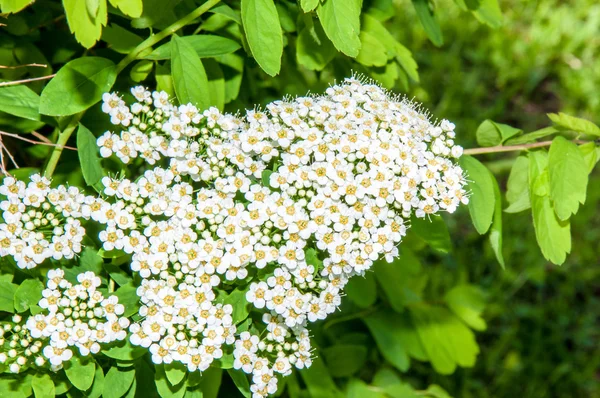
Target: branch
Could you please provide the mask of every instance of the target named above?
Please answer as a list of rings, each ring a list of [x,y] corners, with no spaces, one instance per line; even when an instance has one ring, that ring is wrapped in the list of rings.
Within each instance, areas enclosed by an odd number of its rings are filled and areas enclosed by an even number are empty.
[[[46,141],[48,140],[44,137],[44,141],[37,141],[26,138],[19,135],[3,131],[0,131],[0,135],[3,135],[11,137],[27,142],[38,145],[43,145],[56,147],[60,145],[56,144]],[[67,146],[62,146],[62,148],[77,151],[77,149],[73,147]],[[44,136],[42,136],[38,134],[38,136],[42,137]]]
[[[0,65],[0,69],[16,69],[26,67],[39,67],[46,68],[49,66],[44,64],[30,63],[32,64],[27,64],[11,66]]]
[[[74,114],[73,118],[67,126],[59,135],[56,144],[52,153],[51,154],[47,164],[44,171],[44,176],[49,179],[51,178],[55,170],[62,152],[62,151],[71,135],[75,130],[81,117],[83,116],[83,112],[80,113],[75,115]]]
[[[45,80],[47,80],[52,78],[57,74],[53,74],[49,75],[40,77],[26,79],[18,80],[14,81],[0,82],[0,87],[15,85],[17,85],[34,81]]]
[[[141,43],[117,64],[117,73],[119,73],[138,57],[142,52],[151,47],[163,39],[171,35],[185,26],[191,23],[221,1],[219,0],[209,0],[184,17],[175,22],[171,25],[155,35],[149,37]]]
[[[475,155],[504,152],[519,151],[537,148],[550,146],[552,143],[552,141],[544,141],[542,142],[537,142],[529,144],[516,145],[508,146],[502,146],[502,145],[490,147],[476,148],[465,149],[463,152],[464,155]],[[585,144],[592,141],[576,140],[570,141],[577,144]]]

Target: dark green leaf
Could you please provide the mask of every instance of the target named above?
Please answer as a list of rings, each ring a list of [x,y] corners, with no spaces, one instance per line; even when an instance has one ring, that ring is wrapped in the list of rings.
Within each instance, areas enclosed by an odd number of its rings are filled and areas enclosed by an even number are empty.
[[[318,355],[314,357],[311,367],[303,369],[299,372],[306,385],[311,398],[343,398],[344,396],[337,387],[323,361]]]
[[[83,176],[85,181],[89,186],[96,187],[100,182],[104,174],[100,161],[96,142],[96,138],[91,131],[81,124],[80,123],[77,132],[77,146],[79,159]]]
[[[42,92],[40,102],[40,113],[53,116],[62,116],[74,114],[85,110],[99,101],[104,93],[110,90],[116,78],[116,71],[114,63],[108,59],[97,57],[84,57],[75,59],[63,66]]]
[[[334,46],[327,37],[321,25],[318,21],[314,21],[312,28],[308,26],[304,27],[299,33],[296,44],[296,58],[298,63],[310,70],[322,70],[335,56],[337,52]]]
[[[393,309],[398,312],[402,312],[407,304],[413,303],[421,301],[421,294],[426,282],[426,276],[420,274],[421,269],[421,265],[414,253],[407,249],[403,249],[399,257],[395,259],[392,263],[388,263],[385,259],[378,260],[373,264],[378,283],[382,288]]]
[[[40,97],[35,92],[24,85],[15,85],[0,88],[0,108],[2,111],[12,115],[30,120],[39,121],[40,119],[39,109]]]
[[[128,30],[116,24],[113,23],[103,29],[101,40],[107,43],[112,50],[122,54],[128,54],[138,45],[143,41],[143,38]]]
[[[283,39],[282,32],[276,7],[273,0],[241,0],[241,15],[244,29],[248,43],[253,56],[262,69],[269,75],[274,76],[279,73],[281,66],[281,59],[283,52]]]
[[[139,297],[137,294],[137,287],[132,284],[125,284],[115,291],[115,295],[119,298],[119,303],[124,305],[125,309],[123,316],[128,317],[138,312],[140,306]]]
[[[368,349],[364,346],[360,345],[342,344],[337,344],[320,350],[322,354],[332,377],[349,377],[363,368],[367,359]]]
[[[444,219],[441,216],[438,215],[427,218],[423,218],[411,217],[411,230],[424,240],[430,247],[438,252],[445,254],[450,252],[452,249],[452,243],[450,239],[450,235]]]
[[[213,367],[209,367],[207,370],[202,373],[202,377],[199,385],[201,390],[203,394],[203,398],[216,398],[218,394],[222,380],[222,369],[217,368]]]
[[[380,352],[387,361],[399,370],[404,372],[410,367],[410,359],[407,351],[408,347],[404,343],[400,332],[404,326],[402,316],[391,316],[384,311],[379,311],[362,318],[371,332],[378,347]]]
[[[374,304],[377,298],[377,291],[374,272],[367,272],[364,277],[358,275],[351,278],[345,287],[345,291],[349,299],[361,308],[367,308]]]
[[[210,93],[208,83],[208,79],[202,63],[200,59],[190,44],[181,38],[174,35],[171,40],[172,50],[172,54],[171,65],[174,88],[178,99],[181,104],[191,103],[203,110],[209,108],[211,104]]]
[[[248,380],[248,376],[241,370],[232,369],[228,369],[227,372],[231,378],[241,394],[246,398],[250,398],[252,394],[251,395],[250,385]]]
[[[351,379],[347,386],[347,391],[346,398],[386,398],[386,394],[385,394],[377,389],[372,389],[363,381],[359,379]]]
[[[415,10],[428,37],[434,45],[439,46],[443,45],[444,42],[440,26],[435,17],[429,6],[428,0],[412,0]]]
[[[208,84],[210,95],[211,100],[211,104],[217,108],[222,111],[224,107],[225,101],[225,82],[223,73],[219,65],[215,60],[211,59],[206,59],[203,61],[208,79]]]

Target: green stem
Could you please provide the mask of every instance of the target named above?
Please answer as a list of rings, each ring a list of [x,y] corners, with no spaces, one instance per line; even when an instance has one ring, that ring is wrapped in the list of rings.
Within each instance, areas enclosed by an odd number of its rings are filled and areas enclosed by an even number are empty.
[[[138,46],[117,64],[117,73],[120,73],[124,69],[140,55],[144,51],[170,35],[174,33],[183,27],[191,23],[206,12],[221,1],[219,0],[208,0],[198,8],[155,35],[151,36],[138,45]]]
[[[44,171],[44,176],[50,179],[54,172],[63,150],[73,132],[74,132],[83,113],[74,115],[72,119],[65,129],[61,132],[60,132],[56,143]]]
[[[516,151],[520,151],[524,150],[537,148],[550,146],[552,143],[552,141],[544,141],[542,142],[538,142],[527,144],[507,146],[502,146],[502,145],[490,147],[477,148],[465,149],[463,153],[466,155],[477,155],[484,154],[505,152]],[[580,144],[584,144],[592,141],[572,140],[573,143]]]

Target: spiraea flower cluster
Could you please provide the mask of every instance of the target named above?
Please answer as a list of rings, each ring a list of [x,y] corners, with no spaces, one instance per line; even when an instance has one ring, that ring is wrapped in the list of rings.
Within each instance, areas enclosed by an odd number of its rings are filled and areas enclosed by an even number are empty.
[[[81,219],[89,218],[89,206],[95,199],[88,200],[76,187],[66,187],[50,188],[50,180],[37,174],[32,176],[28,185],[11,177],[5,177],[0,188],[0,196],[6,197],[0,204],[3,221],[0,225],[0,257],[9,256],[13,257],[18,267],[24,269],[32,269],[50,257],[56,260],[65,259],[72,259],[76,254],[81,252],[81,242],[85,234],[85,230],[81,224]]]
[[[13,317],[14,325],[7,324],[3,329],[5,335],[10,335],[8,350],[0,355],[0,363],[9,363],[11,372],[18,373],[23,365],[40,367],[48,364],[53,371],[62,368],[62,363],[73,358],[74,348],[81,357],[100,352],[101,345],[126,339],[130,320],[122,316],[125,307],[118,302],[117,296],[113,295],[106,297],[99,289],[102,280],[92,272],[87,272],[77,275],[77,284],[73,284],[65,279],[64,271],[60,269],[49,270],[47,277],[47,288],[42,291],[42,298],[39,302],[40,312],[25,319],[18,315]]]
[[[393,97],[376,85],[349,78],[343,84],[330,87],[325,94],[273,102],[263,110],[251,110],[242,115],[225,114],[214,108],[202,111],[190,104],[175,106],[165,92],[150,92],[141,86],[131,89],[136,102],[128,105],[115,93],[105,94],[102,108],[116,127],[97,139],[102,157],[115,157],[144,171],[141,175],[103,178],[102,198],[79,197],[81,216],[101,225],[98,240],[104,251],[116,250],[131,255],[130,268],[143,279],[137,291],[141,303],[138,320],[129,326],[130,343],[148,348],[155,364],[181,362],[191,371],[205,370],[216,360],[233,362],[233,367],[251,375],[253,396],[263,397],[276,392],[278,377],[311,365],[310,323],[324,319],[338,308],[346,284],[352,276],[363,276],[376,260],[395,258],[412,214],[422,218],[442,211],[453,212],[459,204],[468,202],[463,171],[454,160],[462,154],[462,148],[454,143],[454,124],[444,120],[437,126],[410,101]]]

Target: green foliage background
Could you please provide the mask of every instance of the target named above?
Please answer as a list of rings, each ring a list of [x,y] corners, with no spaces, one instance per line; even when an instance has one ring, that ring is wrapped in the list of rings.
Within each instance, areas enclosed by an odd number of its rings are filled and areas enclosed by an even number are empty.
[[[54,173],[55,182],[82,186],[93,185],[93,166],[80,165],[80,154],[91,149],[70,136],[79,121],[97,136],[110,127],[90,91],[77,99],[72,76],[59,83],[67,62],[91,63],[75,71],[92,69],[94,76],[105,74],[100,86],[127,93],[130,86],[139,83],[165,90],[181,101],[216,106],[232,112],[291,95],[320,92],[333,82],[357,72],[377,80],[390,89],[421,101],[434,117],[446,118],[457,124],[458,142],[467,148],[514,143],[521,133],[535,131],[551,124],[545,114],[562,112],[600,122],[600,5],[592,0],[504,0],[497,4],[495,0],[397,0],[365,0],[361,11],[360,0],[293,1],[251,0],[220,2],[214,10],[192,19],[171,38],[167,34],[150,49],[136,53],[136,45],[197,9],[204,2],[192,0],[35,1],[1,0],[0,5],[5,17],[0,33],[0,65],[12,67],[32,63],[47,65],[0,69],[0,77],[6,82],[60,73],[58,78],[28,82],[29,91],[0,86],[0,126],[2,130],[36,141],[35,130],[52,142],[66,141],[81,152],[64,151]],[[600,188],[597,168],[590,177],[584,206],[569,196],[578,211],[571,218],[572,251],[562,266],[556,265],[566,253],[552,237],[545,243],[537,238],[530,212],[502,213],[519,195],[507,183],[510,171],[529,173],[515,153],[483,155],[465,165],[484,197],[502,207],[463,208],[458,214],[426,225],[416,221],[402,247],[403,261],[389,266],[379,264],[366,279],[352,281],[340,312],[312,328],[319,357],[311,369],[292,376],[279,394],[292,397],[552,397],[600,397],[599,295]],[[237,396],[244,387],[235,374],[212,368],[201,382],[189,376],[178,389],[165,383],[164,370],[153,370],[146,360],[107,355],[97,358],[95,383],[127,380],[126,396],[182,396],[196,391],[205,396]],[[3,143],[23,169],[13,173],[23,177],[54,162],[52,146],[31,144],[3,134]],[[0,378],[0,396],[31,396],[33,374],[18,380],[4,374]],[[99,396],[104,386],[95,384],[78,392],[76,377],[60,374],[54,391],[72,396]],[[557,132],[569,139],[600,134],[569,119],[553,117]],[[13,280],[10,264],[2,267],[3,282]],[[497,193],[487,169],[494,174],[500,189]],[[107,69],[91,57],[104,57]],[[29,278],[17,272],[14,282]],[[91,17],[88,3],[98,4]],[[489,229],[493,219],[491,237],[480,235]],[[1,315],[13,311],[3,306]]]

